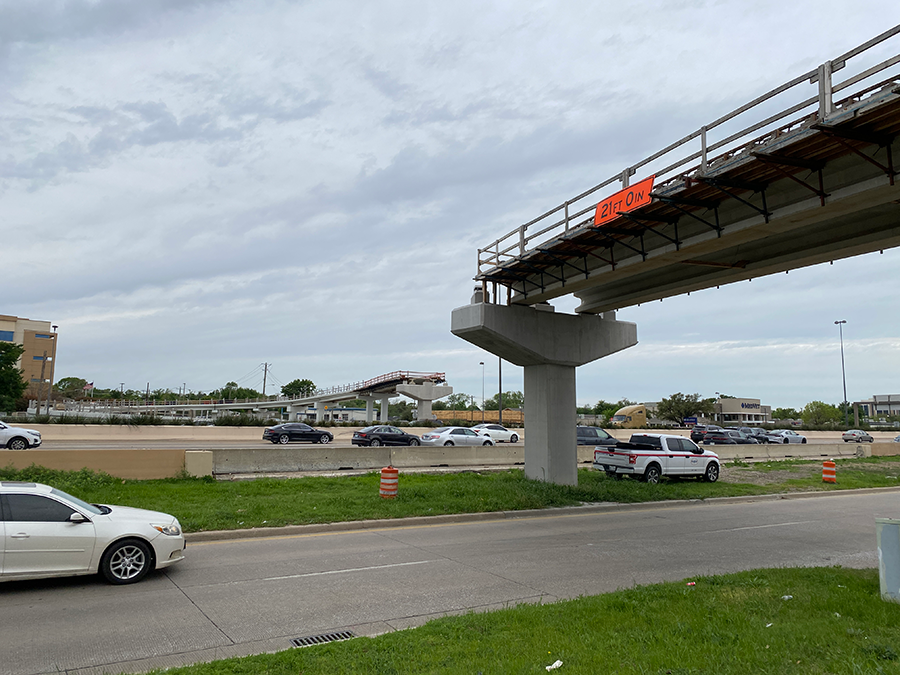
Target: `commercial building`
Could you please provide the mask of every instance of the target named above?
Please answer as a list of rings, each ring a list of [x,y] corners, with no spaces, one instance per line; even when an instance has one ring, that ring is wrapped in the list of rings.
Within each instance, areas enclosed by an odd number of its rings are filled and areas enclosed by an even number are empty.
[[[29,385],[25,395],[32,398],[47,397],[54,380],[57,342],[56,326],[51,325],[50,321],[40,321],[0,314],[0,342],[14,343],[23,346],[24,351],[17,366],[23,370],[23,377]]]
[[[854,410],[860,415],[866,418],[873,419],[882,419],[895,416],[900,416],[900,394],[892,395],[875,395],[870,399],[857,402],[853,404]],[[860,423],[857,418],[856,424]]]
[[[771,423],[771,406],[762,405],[760,399],[744,398],[719,398],[714,405],[713,421],[727,426],[753,426]]]

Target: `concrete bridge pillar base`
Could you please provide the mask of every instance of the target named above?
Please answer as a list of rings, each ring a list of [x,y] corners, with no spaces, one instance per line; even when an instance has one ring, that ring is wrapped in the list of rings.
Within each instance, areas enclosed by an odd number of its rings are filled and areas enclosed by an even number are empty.
[[[383,397],[381,401],[379,408],[379,422],[386,425],[389,421],[389,403],[390,397]]]
[[[366,404],[366,421],[367,425],[371,425],[374,420],[374,405],[375,399],[372,397],[362,397]]]
[[[323,421],[325,413],[326,402],[322,401],[317,401],[315,405],[315,410],[316,422],[319,423]]]
[[[575,368],[637,344],[637,324],[594,315],[556,314],[551,305],[507,306],[476,302],[452,311],[451,333],[525,369],[525,473],[528,478],[569,485],[577,485],[576,405]]]

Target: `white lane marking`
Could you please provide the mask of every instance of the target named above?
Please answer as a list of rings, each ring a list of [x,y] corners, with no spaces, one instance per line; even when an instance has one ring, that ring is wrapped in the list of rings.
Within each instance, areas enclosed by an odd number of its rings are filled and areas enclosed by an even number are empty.
[[[731,532],[744,530],[763,529],[775,527],[787,526],[811,523],[816,521],[795,521],[793,522],[779,523],[773,524],[730,528],[718,530],[708,531],[707,534],[723,532]]]
[[[257,581],[281,580],[299,578],[338,574],[382,569],[425,564],[440,561],[434,560],[427,560],[411,562],[390,564],[357,568],[351,568],[338,570],[282,576],[263,578]]]

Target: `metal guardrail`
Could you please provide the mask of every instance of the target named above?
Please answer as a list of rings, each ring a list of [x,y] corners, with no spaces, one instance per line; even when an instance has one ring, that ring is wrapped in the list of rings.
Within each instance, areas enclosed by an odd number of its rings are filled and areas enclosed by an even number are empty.
[[[833,74],[845,67],[848,61],[900,33],[900,24],[872,39],[768,92],[693,132],[668,146],[502,236],[484,248],[478,248],[478,274],[524,254],[574,227],[580,227],[591,219],[586,217],[595,210],[598,202],[591,200],[585,206],[585,200],[604,188],[619,182],[622,189],[627,188],[631,177],[640,169],[699,139],[699,149],[656,171],[657,182],[655,190],[681,180],[687,175],[708,170],[775,137],[802,126],[825,120],[831,114],[873,92],[900,82],[900,74],[870,86],[835,103],[834,95],[866,80],[900,63],[900,54],[896,54],[838,83],[834,82]],[[709,143],[709,132],[804,83],[819,85],[816,94],[713,143]],[[817,106],[811,113],[769,131],[766,135],[746,141],[747,137],[811,106]],[[708,155],[731,145],[731,149],[711,160]],[[688,166],[699,159],[699,165]]]

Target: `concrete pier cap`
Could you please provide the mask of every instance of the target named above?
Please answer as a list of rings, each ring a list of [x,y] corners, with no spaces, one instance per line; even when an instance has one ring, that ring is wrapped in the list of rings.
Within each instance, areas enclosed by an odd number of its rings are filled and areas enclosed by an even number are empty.
[[[527,478],[568,485],[577,485],[576,396],[575,368],[637,344],[637,326],[633,323],[615,320],[613,312],[600,316],[556,313],[550,304],[532,306],[504,305],[476,302],[453,310],[451,320],[451,333],[524,369],[525,417],[527,424],[525,439],[525,473]]]
[[[442,385],[429,381],[425,381],[420,384],[410,383],[398,384],[396,388],[398,394],[401,394],[417,401],[417,419],[422,420],[431,420],[433,415],[432,406],[433,401],[453,394],[453,388],[448,385]]]

